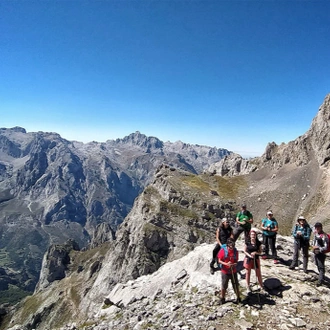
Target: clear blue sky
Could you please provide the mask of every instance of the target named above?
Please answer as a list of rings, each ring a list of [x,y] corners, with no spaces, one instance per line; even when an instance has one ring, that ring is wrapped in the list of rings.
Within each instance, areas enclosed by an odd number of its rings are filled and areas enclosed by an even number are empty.
[[[0,0],[0,127],[22,126],[29,131],[54,131],[66,139],[87,142],[121,138],[137,130],[149,136],[155,136],[164,141],[177,141],[226,148],[244,155],[261,155],[269,142],[283,143],[294,139],[307,131],[324,98],[330,91],[330,1],[233,1],[183,1],[96,1],[66,1]]]

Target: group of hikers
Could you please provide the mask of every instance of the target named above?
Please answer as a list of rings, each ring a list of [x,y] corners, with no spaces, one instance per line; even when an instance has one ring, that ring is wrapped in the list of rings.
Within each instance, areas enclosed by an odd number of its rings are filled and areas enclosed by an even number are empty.
[[[255,270],[257,279],[260,287],[260,292],[265,292],[264,289],[261,271],[260,258],[265,259],[272,259],[275,264],[279,263],[276,247],[276,239],[278,231],[278,223],[274,217],[271,210],[267,211],[266,216],[261,222],[262,238],[262,243],[258,238],[258,229],[252,228],[253,218],[252,213],[247,210],[246,204],[241,204],[241,210],[236,216],[236,223],[234,229],[227,218],[223,218],[219,227],[216,232],[216,243],[212,255],[212,260],[210,264],[210,271],[213,275],[216,269],[221,269],[221,280],[220,305],[226,302],[225,297],[229,281],[231,282],[237,298],[237,303],[241,303],[237,272],[237,264],[239,259],[239,255],[238,251],[235,247],[235,242],[244,231],[244,255],[243,266],[246,271],[245,276],[247,293],[251,292],[250,280],[251,274],[251,269]],[[323,230],[323,225],[317,221],[312,229],[303,216],[299,216],[291,234],[294,238],[293,259],[289,269],[294,270],[298,265],[300,249],[302,251],[303,259],[303,271],[307,274],[307,270],[310,247],[314,255],[314,259],[319,273],[318,277],[317,286],[321,286],[324,282],[325,276],[325,265],[326,253],[330,251],[329,237]],[[315,234],[311,245],[310,242],[312,232]]]

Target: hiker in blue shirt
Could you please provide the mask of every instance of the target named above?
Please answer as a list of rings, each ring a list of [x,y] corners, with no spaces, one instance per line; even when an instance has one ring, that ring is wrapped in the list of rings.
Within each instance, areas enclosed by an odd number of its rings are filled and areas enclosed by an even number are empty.
[[[261,258],[266,259],[267,259],[269,254],[269,247],[270,247],[272,254],[272,258],[274,259],[274,263],[278,263],[277,253],[276,248],[276,238],[278,230],[278,224],[276,220],[273,216],[273,214],[271,210],[269,210],[266,215],[266,218],[262,219],[261,229],[263,230],[263,237],[264,251],[265,255]]]
[[[303,270],[306,274],[307,272],[308,259],[309,255],[308,253],[309,247],[309,242],[312,230],[306,220],[303,216],[299,216],[298,218],[298,222],[294,227],[292,233],[292,234],[294,238],[294,253],[292,262],[290,266],[289,265],[289,269],[293,270],[294,268],[298,266],[299,250],[301,249],[303,254]]]

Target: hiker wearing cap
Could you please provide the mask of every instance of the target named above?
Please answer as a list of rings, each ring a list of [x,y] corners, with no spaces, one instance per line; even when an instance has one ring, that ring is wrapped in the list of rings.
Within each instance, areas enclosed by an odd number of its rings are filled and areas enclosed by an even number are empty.
[[[291,265],[290,264],[289,269],[293,270],[297,265],[298,267],[299,252],[300,248],[302,250],[303,258],[303,270],[306,274],[307,272],[308,258],[309,242],[312,230],[306,220],[303,216],[299,216],[296,224],[293,229],[292,234],[294,238],[294,250],[293,259]]]
[[[233,239],[236,241],[242,232],[244,232],[245,240],[246,243],[248,239],[248,235],[251,228],[251,224],[253,223],[253,217],[251,212],[247,210],[246,204],[242,204],[241,207],[241,211],[237,213],[236,220],[236,227],[234,230]]]
[[[249,294],[251,291],[250,281],[251,273],[251,269],[255,269],[256,274],[261,290],[263,290],[263,285],[261,271],[260,261],[259,257],[261,253],[261,247],[262,243],[258,240],[257,236],[257,232],[252,228],[249,234],[249,238],[245,245],[244,249],[245,257],[243,263],[244,268],[246,269],[246,273],[245,277],[246,281],[247,291]]]
[[[217,256],[219,252],[222,245],[226,243],[228,238],[232,236],[233,229],[230,225],[229,221],[227,218],[223,218],[219,227],[216,231],[216,244],[213,250],[211,263],[210,264],[210,273],[213,275],[215,271],[214,265],[217,261]]]
[[[225,304],[225,299],[226,291],[228,287],[229,280],[231,280],[232,286],[237,298],[236,303],[241,303],[239,288],[237,273],[237,268],[236,268],[239,257],[237,249],[235,247],[235,243],[233,239],[229,238],[226,243],[220,250],[218,256],[218,262],[221,267],[221,285],[220,304]]]
[[[314,254],[314,259],[319,272],[318,281],[316,285],[319,286],[324,282],[325,274],[325,264],[326,254],[324,254],[328,251],[329,243],[328,234],[324,233],[322,224],[318,221],[314,226],[314,237],[312,245],[312,248],[315,255]]]
[[[270,209],[266,214],[266,218],[262,219],[261,229],[263,230],[263,235],[264,253],[263,259],[267,259],[269,254],[269,247],[270,247],[272,255],[273,260],[274,258],[274,263],[278,263],[277,253],[276,248],[276,238],[278,230],[278,224],[276,220],[273,215],[273,213]]]

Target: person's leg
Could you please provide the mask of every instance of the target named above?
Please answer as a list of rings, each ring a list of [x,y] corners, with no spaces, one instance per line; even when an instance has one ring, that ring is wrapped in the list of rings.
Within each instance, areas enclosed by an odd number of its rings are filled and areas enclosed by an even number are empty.
[[[265,255],[268,255],[269,253],[269,245],[268,236],[264,235],[263,236],[263,241],[264,249],[263,251]]]
[[[225,301],[226,290],[227,290],[229,280],[229,276],[226,274],[222,272],[221,273],[221,284],[220,303],[224,303]]]
[[[299,251],[300,245],[298,240],[295,240],[294,243],[294,248],[293,259],[291,264],[289,268],[292,269],[293,269],[298,265]]]
[[[234,241],[236,241],[240,235],[244,230],[241,226],[238,226],[234,228],[233,233],[233,237]]]
[[[260,285],[261,289],[263,289],[263,284],[261,272],[260,262],[259,258],[256,262],[257,264],[256,273],[259,285]]]
[[[276,244],[276,235],[272,236],[269,237],[271,251],[272,253],[272,257],[273,259],[277,259]]]
[[[217,257],[219,250],[220,252],[220,248],[221,248],[219,244],[217,243],[214,248],[212,254],[212,260],[210,264],[210,267],[213,268],[215,263],[217,262]]]
[[[246,269],[246,273],[245,275],[247,290],[251,289],[250,288],[250,281],[251,269],[250,267]]]
[[[308,251],[309,253],[309,244],[307,244],[302,247],[303,259],[303,270],[306,274],[307,270],[309,254]]]
[[[318,253],[320,254],[315,254],[315,260],[319,273],[318,277],[318,281],[317,285],[321,285],[323,283],[325,275],[325,263],[326,255],[322,253]]]

